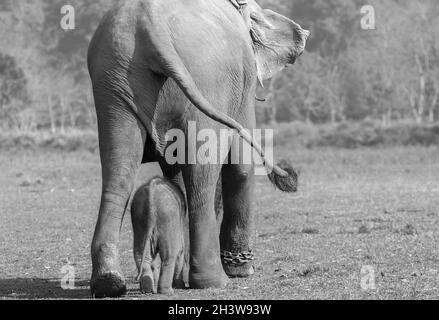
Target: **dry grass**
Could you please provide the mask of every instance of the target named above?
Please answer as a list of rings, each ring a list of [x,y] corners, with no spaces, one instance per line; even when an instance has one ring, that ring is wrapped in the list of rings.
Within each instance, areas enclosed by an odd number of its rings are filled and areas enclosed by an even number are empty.
[[[289,151],[284,149],[277,152],[277,158],[289,158],[301,171],[299,192],[293,196],[275,192],[265,177],[258,177],[256,184],[254,245],[256,273],[251,279],[234,279],[225,290],[179,290],[173,297],[157,296],[140,296],[134,278],[136,273],[132,255],[130,219],[126,217],[122,231],[121,253],[124,271],[128,278],[129,290],[128,299],[373,299],[427,299],[439,297],[439,259],[437,247],[439,238],[439,148],[411,148],[340,150],[323,149]],[[88,284],[91,268],[89,249],[98,210],[100,190],[100,169],[98,155],[86,152],[54,153],[30,152],[0,154],[0,248],[0,298],[88,298]],[[60,288],[61,267],[69,262],[76,267],[76,290],[64,290]],[[360,271],[363,266],[373,266],[376,278],[376,290],[365,291],[360,288],[361,276]],[[148,174],[144,167],[139,182]]]

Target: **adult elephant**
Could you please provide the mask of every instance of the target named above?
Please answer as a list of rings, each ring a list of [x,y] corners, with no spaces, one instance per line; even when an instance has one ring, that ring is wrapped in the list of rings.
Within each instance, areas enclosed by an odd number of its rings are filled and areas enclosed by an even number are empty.
[[[189,285],[193,288],[224,287],[228,280],[221,263],[219,238],[214,209],[216,186],[221,174],[223,185],[224,220],[221,230],[221,249],[236,253],[249,251],[249,244],[253,176],[253,166],[244,164],[210,165],[189,164],[169,165],[165,158],[167,143],[165,136],[169,129],[180,129],[187,134],[189,121],[195,121],[199,130],[209,128],[218,133],[221,128],[233,128],[260,153],[272,182],[284,191],[295,191],[297,180],[292,170],[276,166],[266,159],[261,149],[248,132],[255,127],[254,99],[257,82],[270,77],[288,64],[292,64],[304,49],[308,32],[290,19],[268,10],[263,10],[252,0],[238,10],[228,0],[132,0],[121,2],[107,13],[100,24],[89,47],[88,62],[97,113],[102,171],[102,192],[100,209],[91,249],[93,268],[91,283],[92,294],[96,297],[112,297],[121,295],[126,291],[125,281],[119,263],[118,245],[121,223],[127,208],[137,170],[142,162],[159,162],[166,177],[185,189],[188,204],[190,240],[190,264]],[[227,269],[232,276],[247,276],[253,271],[250,263]]]

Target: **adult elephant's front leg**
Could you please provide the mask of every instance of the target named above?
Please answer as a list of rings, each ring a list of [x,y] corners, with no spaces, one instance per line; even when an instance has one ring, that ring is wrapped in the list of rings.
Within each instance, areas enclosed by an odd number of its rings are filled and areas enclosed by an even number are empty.
[[[93,268],[91,282],[91,294],[96,297],[115,297],[124,294],[126,290],[125,280],[119,262],[118,246],[120,229],[124,215],[127,209],[129,199],[133,188],[135,175],[142,159],[145,136],[145,131],[132,113],[115,99],[110,96],[105,99],[105,104],[101,103],[100,99],[96,99],[98,119],[100,148],[102,171],[102,194],[98,220],[96,225],[91,250]]]
[[[223,166],[222,175],[223,212],[223,218],[220,235],[221,247],[223,255],[223,267],[228,276],[233,277],[247,277],[254,273],[250,244],[250,240],[252,228],[252,203],[254,179],[254,169],[252,165],[239,165],[227,164]]]
[[[189,215],[190,245],[190,261],[189,286],[194,289],[215,288],[220,288],[225,286],[229,280],[222,267],[220,256],[220,249],[216,215],[214,210],[215,192],[221,168],[216,165],[188,165],[183,170],[183,176],[187,195]]]

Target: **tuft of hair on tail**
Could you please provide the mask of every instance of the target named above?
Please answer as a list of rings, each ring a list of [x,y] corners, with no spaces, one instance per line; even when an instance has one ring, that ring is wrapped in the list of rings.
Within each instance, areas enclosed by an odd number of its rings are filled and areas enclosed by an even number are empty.
[[[297,192],[298,184],[298,174],[289,162],[283,160],[278,163],[268,175],[268,177],[272,184],[282,192],[291,193]]]

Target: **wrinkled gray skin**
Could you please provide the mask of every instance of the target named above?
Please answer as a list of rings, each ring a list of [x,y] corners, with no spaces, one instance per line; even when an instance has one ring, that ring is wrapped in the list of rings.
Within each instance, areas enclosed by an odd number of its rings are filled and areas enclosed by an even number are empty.
[[[185,288],[184,276],[185,258],[185,235],[187,231],[185,227],[186,217],[186,207],[184,195],[175,185],[163,178],[152,178],[148,183],[141,186],[134,195],[131,207],[131,216],[134,234],[134,256],[138,271],[138,281],[140,281],[140,292],[145,293],[152,293],[171,294],[174,288]],[[160,276],[154,276],[157,270],[160,270]]]
[[[297,183],[287,171],[269,162],[244,128],[251,130],[255,128],[255,93],[258,80],[266,79],[290,64],[303,52],[308,33],[290,19],[268,10],[262,10],[253,0],[243,9],[243,17],[228,0],[132,0],[122,2],[105,15],[90,44],[88,58],[89,72],[92,80],[98,124],[103,183],[100,209],[91,249],[93,268],[91,282],[92,295],[96,297],[113,297],[122,295],[126,290],[125,281],[120,267],[118,248],[120,227],[132,192],[135,175],[142,162],[159,162],[165,177],[185,191],[188,206],[190,243],[190,263],[189,286],[196,289],[226,286],[228,278],[221,264],[220,249],[235,252],[249,251],[250,243],[254,171],[252,165],[229,164],[207,165],[169,165],[164,158],[167,143],[164,134],[170,129],[180,129],[187,133],[187,121],[196,121],[198,131],[206,128],[213,129],[219,135],[219,130],[228,127],[233,128],[261,154],[272,182],[282,191],[294,191]],[[219,236],[214,208],[216,188],[221,176],[224,213]],[[230,266],[226,271],[229,276],[247,276],[253,273],[253,266],[249,263],[242,266]]]

